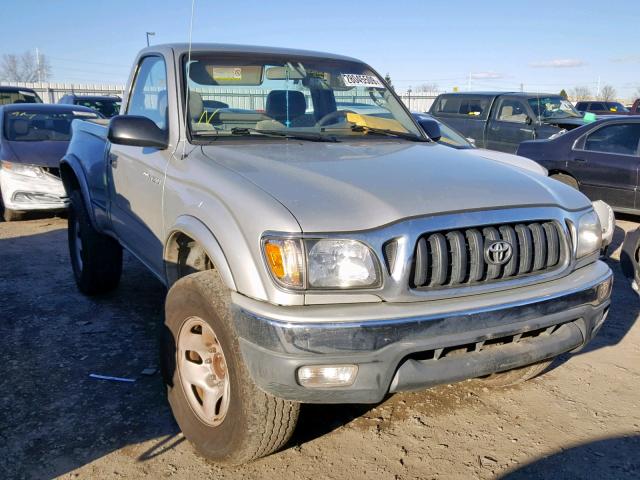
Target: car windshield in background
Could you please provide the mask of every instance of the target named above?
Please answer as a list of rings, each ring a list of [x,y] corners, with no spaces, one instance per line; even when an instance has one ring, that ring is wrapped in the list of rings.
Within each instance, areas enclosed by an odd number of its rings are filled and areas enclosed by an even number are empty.
[[[230,136],[290,136],[310,140],[336,140],[341,137],[398,137],[425,141],[425,137],[404,108],[376,74],[361,63],[337,60],[296,58],[267,55],[262,58],[253,54],[249,56],[212,57],[193,55],[189,66],[184,65],[189,91],[189,114],[191,133],[197,138]]]
[[[545,97],[539,97],[531,98],[528,100],[531,107],[539,119],[579,118],[583,117],[568,100],[566,100],[559,96],[547,96]]]
[[[12,104],[17,103],[42,103],[41,99],[37,95],[32,92],[26,91],[0,91],[0,105]]]
[[[109,118],[119,114],[121,102],[117,100],[89,100],[77,99],[75,104],[86,107],[91,108],[101,113],[104,117]]]
[[[98,114],[82,111],[64,112],[9,111],[4,114],[4,130],[5,138],[10,141],[26,142],[29,141],[69,141],[71,137],[71,122],[75,119],[90,119],[99,118]]]
[[[450,127],[445,123],[438,119],[441,135],[439,142],[458,149],[470,149],[474,147],[465,137]]]
[[[629,110],[620,103],[616,102],[606,102],[606,107],[609,111],[614,112],[629,112]]]

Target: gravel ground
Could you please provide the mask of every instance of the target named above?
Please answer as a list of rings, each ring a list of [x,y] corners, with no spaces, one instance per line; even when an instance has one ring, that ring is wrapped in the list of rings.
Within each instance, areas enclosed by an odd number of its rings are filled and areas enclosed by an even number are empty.
[[[624,479],[640,479],[640,346],[639,299],[620,272],[617,249],[608,260],[616,275],[611,312],[598,337],[581,353],[560,358],[547,373],[519,387],[489,390],[477,381],[435,388],[425,392],[395,395],[379,406],[304,406],[295,436],[283,451],[240,468],[221,468],[197,456],[179,432],[166,403],[160,374],[143,375],[145,368],[158,369],[157,342],[165,290],[137,261],[126,256],[122,284],[113,294],[92,300],[78,294],[71,275],[66,246],[66,221],[58,218],[42,218],[14,223],[0,223],[0,473],[3,478],[282,478],[393,478]],[[89,378],[90,373],[134,378],[136,383],[120,383]],[[619,248],[624,231],[638,226],[629,218],[619,222],[614,245]]]

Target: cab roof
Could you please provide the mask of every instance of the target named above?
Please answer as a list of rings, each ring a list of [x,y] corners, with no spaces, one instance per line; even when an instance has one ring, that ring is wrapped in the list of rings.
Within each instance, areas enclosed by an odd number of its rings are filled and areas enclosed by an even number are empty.
[[[309,57],[323,59],[341,60],[362,63],[362,61],[351,57],[323,52],[287,48],[247,45],[226,44],[216,43],[193,43],[190,51],[200,53],[225,54],[233,53],[242,54],[280,55],[289,56]],[[139,54],[152,53],[162,53],[167,54],[171,51],[178,57],[189,52],[189,43],[170,43],[168,44],[153,45],[142,50]]]

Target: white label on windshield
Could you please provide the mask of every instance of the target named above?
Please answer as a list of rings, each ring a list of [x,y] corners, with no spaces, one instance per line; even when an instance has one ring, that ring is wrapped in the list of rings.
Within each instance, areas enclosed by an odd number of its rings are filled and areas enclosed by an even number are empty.
[[[342,78],[345,86],[354,87],[365,87],[380,88],[384,88],[383,84],[373,75],[351,74],[342,74]]]
[[[73,115],[76,116],[94,117],[96,116],[95,114],[91,112],[79,111],[72,111]]]
[[[35,94],[33,92],[23,91],[19,91],[19,95],[20,94],[24,96],[28,96],[35,97]]]

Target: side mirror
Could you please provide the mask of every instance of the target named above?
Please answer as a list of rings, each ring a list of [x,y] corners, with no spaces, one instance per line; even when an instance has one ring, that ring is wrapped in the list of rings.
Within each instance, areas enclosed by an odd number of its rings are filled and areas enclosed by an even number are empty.
[[[166,149],[168,145],[167,133],[159,128],[151,119],[142,116],[126,115],[119,115],[114,117],[110,120],[107,139],[114,144],[144,147],[154,147],[160,149]]]
[[[525,122],[528,125],[532,125],[533,123],[533,119],[529,116],[527,116]]]
[[[436,142],[440,140],[441,136],[441,132],[439,123],[436,120],[428,118],[419,118],[418,122],[421,127],[425,132],[429,138]]]

